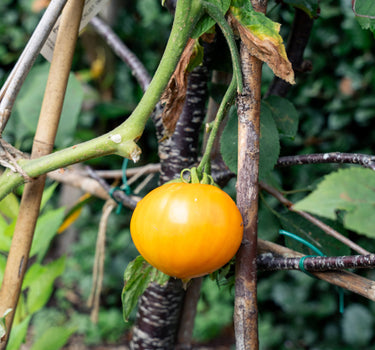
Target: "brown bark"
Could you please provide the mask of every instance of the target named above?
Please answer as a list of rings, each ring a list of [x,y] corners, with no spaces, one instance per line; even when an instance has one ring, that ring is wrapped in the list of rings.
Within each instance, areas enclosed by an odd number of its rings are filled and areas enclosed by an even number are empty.
[[[234,318],[237,349],[243,350],[248,349],[258,349],[258,312],[257,307],[256,276],[257,269],[256,264],[257,228],[258,194],[259,136],[260,94],[261,62],[249,55],[246,48],[242,45],[241,52],[244,78],[244,90],[238,99],[238,168],[237,191],[237,205],[243,217],[244,223],[244,233],[243,240],[236,259],[236,280],[235,287],[236,293]]]
[[[237,190],[237,204],[244,220],[244,234],[242,243],[237,255],[236,262],[235,300],[234,323],[236,338],[236,350],[255,350],[259,349],[258,330],[257,284],[257,267],[256,263],[257,249],[257,231],[258,197],[259,151],[260,123],[261,84],[262,62],[250,55],[245,45],[241,43],[241,64],[243,76],[243,91],[238,97],[238,167]],[[254,0],[252,4],[255,10],[264,12],[268,1]]]

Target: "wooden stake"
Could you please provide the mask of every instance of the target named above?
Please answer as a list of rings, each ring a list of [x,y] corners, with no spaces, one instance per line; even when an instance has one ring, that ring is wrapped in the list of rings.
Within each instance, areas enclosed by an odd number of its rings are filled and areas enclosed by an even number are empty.
[[[250,54],[245,45],[241,42],[241,65],[243,76],[243,92],[238,97],[238,167],[237,190],[237,204],[244,219],[244,237],[236,258],[235,306],[234,315],[234,322],[237,350],[258,350],[259,346],[258,333],[257,281],[257,267],[256,263],[257,253],[257,233],[258,199],[259,152],[261,85],[262,62]],[[253,0],[252,4],[255,10],[265,12],[267,1],[259,0]]]
[[[83,0],[69,0],[62,12],[62,16],[46,88],[32,150],[32,159],[48,154],[52,151],[63,104],[75,46],[84,2]],[[13,310],[6,318],[7,333],[0,345],[0,349],[5,349],[8,339],[21,289],[23,279],[26,269],[36,223],[39,213],[40,204],[46,177],[45,175],[33,181],[26,184],[22,198],[19,213],[8,258],[0,293],[0,316],[9,308]]]

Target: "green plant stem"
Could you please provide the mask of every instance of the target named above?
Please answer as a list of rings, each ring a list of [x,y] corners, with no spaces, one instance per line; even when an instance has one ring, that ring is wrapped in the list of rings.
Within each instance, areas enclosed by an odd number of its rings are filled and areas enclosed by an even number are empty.
[[[31,177],[35,177],[56,169],[65,167],[69,165],[105,155],[115,154],[138,161],[141,151],[135,142],[141,137],[146,122],[160,98],[169,80],[173,73],[191,33],[197,22],[203,13],[203,8],[200,0],[179,0],[177,4],[174,21],[169,39],[164,53],[158,68],[149,86],[141,100],[129,118],[119,126],[110,132],[91,140],[37,159],[20,161],[21,168]],[[5,197],[9,193],[16,187],[25,181],[21,175],[7,170],[0,179],[0,199]]]
[[[243,88],[241,68],[240,59],[236,44],[234,38],[233,33],[231,28],[227,22],[223,14],[218,7],[211,3],[206,1],[203,2],[204,9],[211,18],[217,23],[221,30],[226,40],[231,54],[233,69],[233,74],[236,78],[237,90],[238,93],[241,93]]]
[[[237,78],[234,75],[220,105],[209,136],[204,154],[198,167],[197,166],[198,174],[201,176],[204,171],[207,171],[207,167],[209,167],[211,150],[212,150],[214,143],[216,137],[221,123],[226,114],[227,110],[231,105],[236,95]]]

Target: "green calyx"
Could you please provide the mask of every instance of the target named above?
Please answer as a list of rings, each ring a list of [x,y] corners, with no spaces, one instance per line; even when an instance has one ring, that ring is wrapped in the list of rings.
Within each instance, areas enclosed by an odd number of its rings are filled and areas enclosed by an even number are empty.
[[[192,167],[194,168],[187,168],[182,170],[180,174],[180,178],[178,182],[182,182],[195,184],[199,183],[202,184],[206,184],[218,186],[215,183],[212,176],[206,172],[200,172],[197,167]],[[185,173],[188,173],[188,176],[186,177]]]

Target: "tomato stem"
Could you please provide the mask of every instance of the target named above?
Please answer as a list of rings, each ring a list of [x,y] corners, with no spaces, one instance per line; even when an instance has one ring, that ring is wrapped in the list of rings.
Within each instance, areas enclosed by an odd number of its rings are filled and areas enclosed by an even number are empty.
[[[237,92],[241,93],[243,88],[242,79],[241,67],[239,54],[237,48],[234,38],[234,36],[231,28],[227,22],[222,12],[216,5],[212,3],[207,1],[203,1],[203,7],[206,12],[217,24],[220,28],[226,40],[231,54],[233,70],[233,74],[236,78]]]
[[[236,94],[237,81],[236,76],[233,76],[230,84],[222,100],[220,105],[215,119],[207,142],[206,148],[200,163],[196,170],[201,174],[206,173],[210,174],[210,157],[211,151],[221,123],[225,116],[228,109],[232,104]]]

